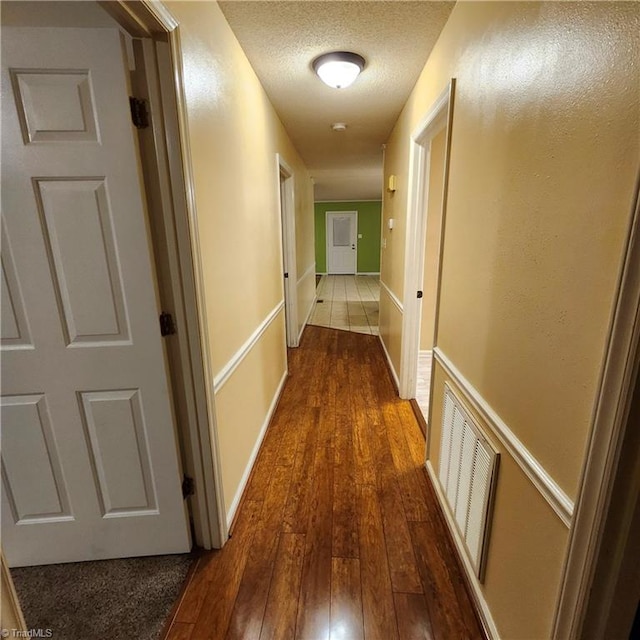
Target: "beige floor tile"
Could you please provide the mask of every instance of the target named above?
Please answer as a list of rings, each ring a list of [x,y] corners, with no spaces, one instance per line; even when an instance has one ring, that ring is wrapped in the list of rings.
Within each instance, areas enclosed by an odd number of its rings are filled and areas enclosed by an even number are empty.
[[[348,330],[359,333],[378,335],[379,295],[379,285],[378,278],[374,276],[354,276],[342,275],[336,276],[326,275],[321,278],[317,288],[317,296],[324,302],[317,302],[310,319],[310,324],[333,327],[337,329]]]

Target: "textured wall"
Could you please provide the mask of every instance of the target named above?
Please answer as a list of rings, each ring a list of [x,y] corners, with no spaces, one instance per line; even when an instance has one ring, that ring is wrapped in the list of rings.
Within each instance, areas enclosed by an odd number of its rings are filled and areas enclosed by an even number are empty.
[[[386,151],[385,175],[398,175],[398,190],[384,199],[385,218],[395,217],[397,226],[390,232],[382,225],[388,247],[382,251],[382,280],[402,299],[410,134],[453,76],[457,79],[453,124],[448,208],[446,214],[438,345],[570,498],[576,496],[630,212],[633,185],[638,168],[640,7],[637,3],[526,3],[458,2],[390,138]],[[522,510],[531,500],[531,485],[509,458],[501,477],[495,516],[501,532],[493,536],[485,595],[502,635],[509,638],[549,637],[561,566],[563,540],[555,514],[542,503]],[[381,313],[390,324],[380,331],[384,340],[395,345],[401,319],[383,295]],[[523,531],[536,531],[561,553],[543,553]],[[436,417],[442,397],[435,394]],[[397,368],[397,351],[391,350]]]

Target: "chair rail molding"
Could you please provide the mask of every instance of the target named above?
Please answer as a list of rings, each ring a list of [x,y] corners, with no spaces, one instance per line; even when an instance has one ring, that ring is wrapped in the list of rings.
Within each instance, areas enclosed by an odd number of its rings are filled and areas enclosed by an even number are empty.
[[[473,408],[484,420],[494,436],[501,442],[518,465],[548,503],[566,527],[570,527],[574,510],[574,503],[566,494],[542,465],[510,429],[474,386],[467,380],[440,348],[435,347],[433,351],[434,358],[443,368],[448,375],[454,380]]]

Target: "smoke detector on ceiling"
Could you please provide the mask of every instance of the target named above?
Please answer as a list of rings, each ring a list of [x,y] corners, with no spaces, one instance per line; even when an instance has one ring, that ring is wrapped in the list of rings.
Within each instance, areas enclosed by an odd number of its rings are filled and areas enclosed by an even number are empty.
[[[347,123],[338,122],[337,123],[333,123],[331,126],[332,130],[339,132],[345,131],[347,127]]]

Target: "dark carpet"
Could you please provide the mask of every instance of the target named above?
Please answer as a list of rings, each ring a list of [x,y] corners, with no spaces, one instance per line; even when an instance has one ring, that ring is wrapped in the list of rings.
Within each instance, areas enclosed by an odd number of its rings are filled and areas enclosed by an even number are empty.
[[[28,628],[51,630],[51,638],[55,640],[135,639],[146,640],[157,640],[177,598],[194,557],[190,554],[51,565],[11,569],[12,575]]]

